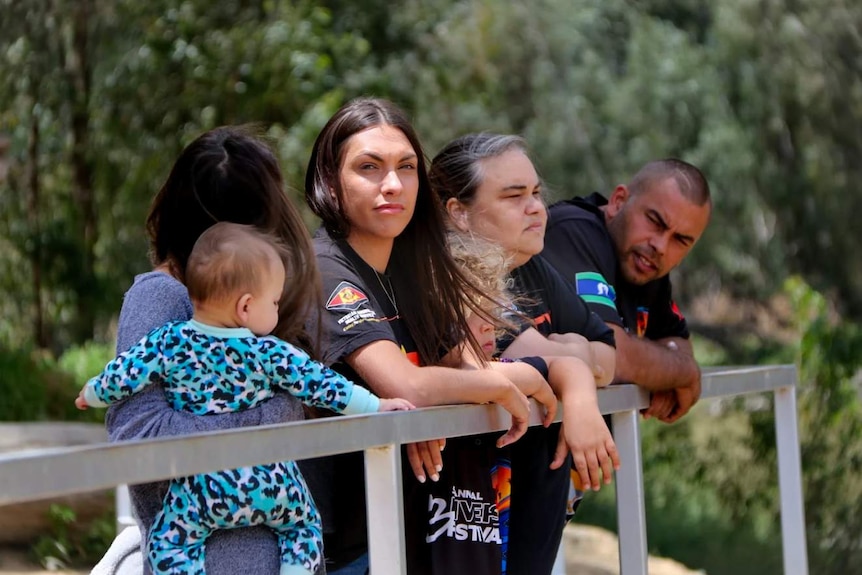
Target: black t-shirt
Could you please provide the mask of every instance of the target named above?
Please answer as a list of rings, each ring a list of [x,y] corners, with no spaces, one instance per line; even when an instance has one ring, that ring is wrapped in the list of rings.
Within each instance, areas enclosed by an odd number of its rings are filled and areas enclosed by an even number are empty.
[[[324,308],[321,319],[322,348],[324,352],[324,362],[346,377],[363,386],[368,386],[344,360],[347,356],[370,343],[382,340],[391,341],[399,345],[410,360],[418,364],[418,355],[412,338],[380,283],[387,280],[385,275],[379,279],[372,268],[343,240],[331,239],[322,227],[314,236],[314,249],[321,276],[324,296]],[[364,465],[364,456],[360,452],[312,460],[310,464],[315,471],[309,486],[322,515],[324,534],[324,551],[329,571],[343,566],[367,551],[367,534]]]
[[[598,192],[587,197],[558,202],[550,207],[543,256],[554,266],[594,312],[607,322],[620,325],[631,333],[654,340],[669,337],[689,338],[689,333],[685,320],[672,298],[671,282],[668,275],[640,286],[627,282],[620,273],[612,241],[605,224],[604,215],[600,208],[608,203]]]
[[[499,432],[480,436],[449,439],[442,454],[443,466],[439,482],[418,483],[410,468],[406,455],[402,452],[404,493],[405,533],[408,572],[412,575],[447,575],[467,570],[475,575],[496,575],[500,573],[502,558],[502,539],[497,510],[498,500],[508,500],[509,459],[507,451],[494,448]],[[343,359],[373,341],[386,340],[395,342],[415,364],[419,364],[414,342],[381,284],[387,282],[386,276],[378,278],[374,270],[343,240],[332,240],[323,229],[315,234],[314,245],[326,299],[322,322],[326,363],[361,385],[366,385]],[[362,453],[354,453],[316,460],[316,464],[328,466],[329,485],[309,485],[323,517],[327,568],[333,570],[351,561],[367,550],[365,491]],[[395,302],[410,295],[394,293]]]
[[[577,295],[572,288],[550,264],[541,256],[534,256],[526,263],[512,271],[510,275],[513,282],[512,292],[518,297],[516,304],[517,310],[530,319],[541,334],[547,336],[553,333],[576,333],[584,336],[587,340],[614,345],[613,331],[603,322],[601,317],[597,317]],[[498,347],[503,351],[513,340],[512,334],[504,337],[498,343]]]
[[[509,520],[509,541],[507,557],[508,575],[548,574],[552,570],[566,520],[566,501],[569,493],[571,457],[557,471],[549,468],[556,448],[560,425],[556,424],[547,428],[533,427],[518,441],[510,446],[512,473],[512,491]],[[530,319],[541,334],[546,336],[552,333],[579,333],[589,340],[614,345],[613,332],[602,320],[590,311],[558,273],[541,256],[535,256],[511,273],[513,293],[520,297],[517,307],[520,312]],[[498,342],[501,349],[505,349],[513,340],[511,333]]]

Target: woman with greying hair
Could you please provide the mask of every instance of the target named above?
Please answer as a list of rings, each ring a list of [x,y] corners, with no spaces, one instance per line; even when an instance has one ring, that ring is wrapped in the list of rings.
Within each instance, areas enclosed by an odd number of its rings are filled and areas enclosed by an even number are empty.
[[[503,358],[530,356],[573,356],[584,362],[598,385],[606,385],[613,378],[615,359],[613,332],[586,305],[549,264],[538,255],[543,247],[547,215],[542,196],[542,184],[528,155],[524,141],[519,136],[478,133],[464,136],[449,143],[435,156],[429,174],[432,187],[440,199],[452,227],[464,233],[472,233],[502,246],[510,260],[511,289],[519,300],[518,311],[529,320],[518,331],[509,333],[498,340],[498,348]],[[510,574],[551,572],[560,542],[568,508],[573,511],[580,493],[571,493],[573,482],[581,489],[600,489],[600,475],[607,484],[612,477],[612,459],[607,452],[577,463],[590,469],[591,485],[579,484],[577,473],[571,474],[572,462],[569,450],[576,451],[576,440],[572,433],[578,422],[568,420],[564,402],[563,427],[531,428],[522,440],[512,446],[512,479],[509,533],[508,568]]]

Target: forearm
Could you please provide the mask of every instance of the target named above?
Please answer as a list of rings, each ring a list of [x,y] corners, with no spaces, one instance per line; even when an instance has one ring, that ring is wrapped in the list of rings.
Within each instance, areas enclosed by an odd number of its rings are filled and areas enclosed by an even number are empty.
[[[480,403],[496,402],[507,393],[508,389],[514,383],[486,368],[460,369],[432,366],[417,368],[418,374],[404,385],[392,390],[389,396],[375,390],[381,397],[401,397],[420,407],[466,403]],[[402,389],[406,395],[399,394]]]
[[[614,327],[617,353],[615,383],[634,383],[650,391],[659,391],[695,385],[700,379],[700,370],[693,356],[690,342],[681,338],[672,338],[677,348],[673,349],[666,344],[672,340],[653,341],[637,338],[625,332],[620,327]]]
[[[616,368],[616,352],[613,347],[604,343],[589,341],[577,334],[552,334],[546,338],[534,330],[528,330],[517,337],[512,343],[501,355],[505,358],[516,358],[530,356],[567,356],[577,358],[583,361],[594,373],[596,385],[603,386],[608,385],[613,379]]]
[[[547,383],[541,373],[529,364],[521,362],[493,362],[489,364],[489,368],[502,374],[514,384],[524,395],[531,396],[540,388]]]
[[[534,330],[529,330],[520,335],[501,353],[500,357],[514,359],[531,356],[571,356],[578,357],[588,363],[592,362],[592,354],[590,342],[581,337],[581,341],[577,343],[553,340],[545,337]]]
[[[346,357],[345,361],[353,368],[371,390],[381,398],[403,398],[418,407],[464,403],[477,403],[496,402],[512,391],[513,384],[501,374],[485,368],[471,367],[462,359],[463,368],[435,366],[417,367],[409,361],[399,347],[390,341],[377,341],[364,346]]]
[[[593,360],[596,366],[600,368],[600,374],[595,376],[595,384],[600,387],[608,386],[613,380],[616,372],[617,358],[617,353],[615,348],[607,344],[599,342],[590,342]],[[593,369],[594,374],[597,371]]]
[[[556,395],[564,405],[581,405],[585,402],[597,403],[596,385],[590,367],[580,359],[572,357],[554,357],[545,358],[548,364],[549,372],[548,382]]]

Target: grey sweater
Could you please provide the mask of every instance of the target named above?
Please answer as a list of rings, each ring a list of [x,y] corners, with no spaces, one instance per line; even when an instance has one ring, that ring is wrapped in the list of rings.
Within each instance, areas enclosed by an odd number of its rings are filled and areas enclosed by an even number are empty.
[[[154,385],[122,403],[109,408],[105,419],[110,441],[134,440],[188,434],[301,420],[304,416],[301,403],[288,394],[280,394],[255,408],[235,413],[201,416],[175,411],[170,407],[160,386]],[[138,275],[124,298],[118,325],[117,352],[125,351],[151,331],[169,321],[184,321],[192,318],[192,308],[185,285],[168,275],[158,271]],[[208,575],[276,575],[279,571],[279,555],[275,537],[268,528],[261,526],[217,531],[208,539],[206,546],[206,567]],[[130,486],[132,503],[141,533],[147,533],[151,527],[167,490],[167,482]],[[144,573],[151,573],[144,562]]]

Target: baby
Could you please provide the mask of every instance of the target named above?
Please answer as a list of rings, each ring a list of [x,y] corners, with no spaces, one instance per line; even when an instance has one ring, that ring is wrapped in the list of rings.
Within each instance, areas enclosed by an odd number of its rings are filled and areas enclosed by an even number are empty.
[[[185,279],[195,311],[191,321],[170,323],[151,332],[137,344],[110,362],[102,373],[86,383],[75,403],[80,408],[101,407],[124,400],[154,383],[161,383],[172,408],[203,416],[251,408],[284,390],[308,404],[348,415],[414,408],[404,399],[381,399],[310,358],[305,352],[269,334],[278,323],[278,306],[284,290],[292,287],[279,254],[281,247],[275,238],[251,226],[219,222],[200,235],[189,258]],[[213,530],[264,524],[274,530],[281,550],[281,575],[312,574],[322,562],[321,519],[296,463],[288,461],[173,479],[147,541],[147,558],[154,573],[204,573],[206,539]]]

